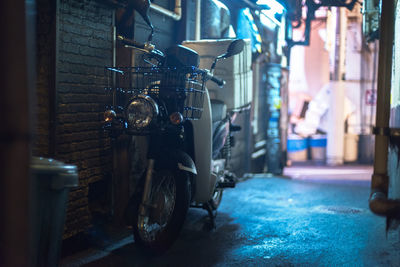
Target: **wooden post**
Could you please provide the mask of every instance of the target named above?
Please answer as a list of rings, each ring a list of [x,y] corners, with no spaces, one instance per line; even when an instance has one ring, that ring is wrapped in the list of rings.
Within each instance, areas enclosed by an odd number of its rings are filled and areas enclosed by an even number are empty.
[[[26,37],[29,33],[26,29],[28,25],[26,18],[31,15],[31,10],[25,8],[35,1],[11,0],[1,0],[0,5],[0,30],[2,37],[0,44],[0,57],[3,67],[0,73],[0,112],[1,116],[0,137],[0,266],[30,266],[29,257],[30,228],[29,217],[29,180],[30,135],[29,88],[33,86],[29,82],[30,73],[29,54],[33,49],[26,46],[33,41]]]

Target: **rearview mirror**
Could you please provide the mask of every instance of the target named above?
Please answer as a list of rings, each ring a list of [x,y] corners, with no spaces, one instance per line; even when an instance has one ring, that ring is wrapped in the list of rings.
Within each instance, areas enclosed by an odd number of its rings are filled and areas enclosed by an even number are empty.
[[[223,58],[227,58],[238,54],[242,52],[244,48],[244,40],[242,39],[237,39],[230,43],[230,44],[228,48],[226,53],[223,55],[222,56]]]
[[[213,71],[215,67],[218,60],[228,58],[238,54],[242,52],[244,48],[244,45],[245,43],[243,39],[236,39],[230,43],[227,49],[227,52],[215,58],[210,70]]]

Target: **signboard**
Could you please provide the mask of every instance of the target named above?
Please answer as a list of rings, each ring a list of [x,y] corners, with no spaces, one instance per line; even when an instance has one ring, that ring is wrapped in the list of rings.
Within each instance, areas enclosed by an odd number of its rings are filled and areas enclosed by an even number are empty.
[[[373,89],[370,89],[366,90],[365,98],[366,104],[366,105],[370,105],[372,106],[376,105],[377,99],[377,91]]]

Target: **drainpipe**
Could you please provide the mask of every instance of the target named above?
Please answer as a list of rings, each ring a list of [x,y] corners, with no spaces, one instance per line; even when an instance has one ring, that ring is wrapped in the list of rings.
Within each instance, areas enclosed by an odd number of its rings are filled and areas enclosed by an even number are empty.
[[[60,0],[55,0],[57,1],[52,1],[51,5],[54,18],[54,22],[51,28],[52,33],[51,34],[53,39],[51,43],[51,61],[50,66],[49,91],[48,95],[49,103],[49,137],[48,155],[51,159],[56,157],[57,135],[57,126],[58,104],[57,87],[58,83],[57,79],[58,65],[58,48],[60,47],[59,42],[60,14]]]
[[[201,38],[201,0],[196,0],[196,10],[195,27],[195,40],[200,40]]]
[[[171,11],[158,5],[151,3],[150,8],[154,10],[175,20],[178,21],[180,20],[182,15],[181,0],[175,0],[175,6],[174,11]]]
[[[331,61],[333,66],[332,77],[330,83],[330,107],[328,111],[328,121],[331,122],[327,130],[327,164],[333,166],[343,164],[343,160],[344,154],[343,150],[344,144],[344,112],[343,108],[336,108],[344,106],[345,91],[343,79],[342,77],[344,72],[345,46],[345,38],[347,24],[346,11],[344,8],[336,7],[332,7],[332,15],[334,15],[335,21],[335,45],[331,52],[332,56]]]
[[[394,35],[394,1],[382,1],[382,10],[380,26],[379,64],[378,67],[378,80],[376,122],[376,127],[374,127],[375,141],[375,147],[374,170],[371,183],[371,195],[369,201],[369,206],[372,212],[378,215],[385,216],[392,216],[400,211],[400,200],[388,200],[388,190],[389,178],[387,173],[388,151],[388,147],[390,131],[389,127],[390,111],[391,78],[392,70],[392,59]]]

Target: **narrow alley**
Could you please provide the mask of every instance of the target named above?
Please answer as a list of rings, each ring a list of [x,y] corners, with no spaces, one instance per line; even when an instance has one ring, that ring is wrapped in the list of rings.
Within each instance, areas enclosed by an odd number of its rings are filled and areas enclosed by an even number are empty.
[[[217,217],[215,230],[208,230],[207,225],[208,217],[204,210],[190,209],[184,228],[174,246],[164,255],[155,258],[144,255],[134,245],[132,236],[122,239],[118,249],[106,248],[92,249],[63,260],[61,266],[237,266],[398,266],[400,259],[400,240],[397,232],[385,232],[385,219],[372,214],[368,207],[369,185],[371,167],[350,167],[344,166],[329,169],[313,167],[314,174],[310,174],[309,167],[288,167],[286,172],[294,178],[272,177],[257,175],[238,184],[234,190],[226,190]]]
[[[5,68],[0,74],[0,112],[2,119],[0,136],[0,267],[111,267],[240,266],[400,266],[400,0],[30,0],[0,0],[1,31],[4,37],[0,49],[0,59]]]

